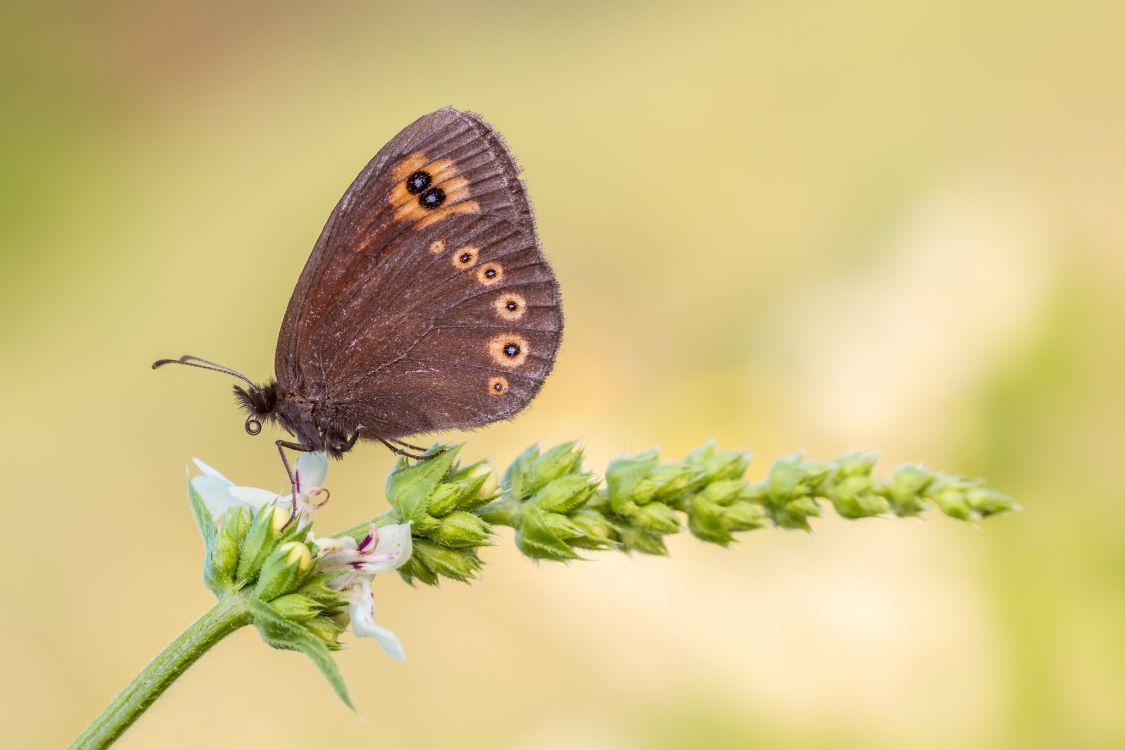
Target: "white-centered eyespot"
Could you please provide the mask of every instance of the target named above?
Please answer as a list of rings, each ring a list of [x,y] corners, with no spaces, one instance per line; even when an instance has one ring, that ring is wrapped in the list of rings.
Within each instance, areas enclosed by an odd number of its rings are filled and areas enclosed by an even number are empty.
[[[518,367],[525,362],[530,352],[527,340],[521,336],[514,334],[502,334],[492,338],[489,343],[489,353],[493,361],[502,366],[510,368]]]

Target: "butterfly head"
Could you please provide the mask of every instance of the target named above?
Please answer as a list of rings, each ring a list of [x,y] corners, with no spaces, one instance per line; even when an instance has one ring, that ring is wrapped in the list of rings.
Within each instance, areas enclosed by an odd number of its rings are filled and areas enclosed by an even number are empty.
[[[234,386],[234,392],[239,403],[248,415],[244,426],[248,434],[256,435],[261,432],[263,422],[276,420],[279,401],[277,385],[274,381],[261,386],[252,384],[245,388],[241,386]]]

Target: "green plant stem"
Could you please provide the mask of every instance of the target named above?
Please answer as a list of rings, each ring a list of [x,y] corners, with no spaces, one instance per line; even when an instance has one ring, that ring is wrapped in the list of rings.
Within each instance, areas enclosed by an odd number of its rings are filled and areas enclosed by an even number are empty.
[[[208,650],[228,635],[252,621],[247,599],[242,593],[232,593],[219,600],[214,607],[193,623],[155,657],[113,700],[70,746],[71,750],[85,750],[108,747],[119,738],[174,681]]]

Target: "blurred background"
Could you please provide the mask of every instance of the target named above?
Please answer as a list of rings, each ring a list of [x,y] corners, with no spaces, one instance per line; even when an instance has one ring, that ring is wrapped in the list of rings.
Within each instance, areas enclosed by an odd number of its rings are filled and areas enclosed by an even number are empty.
[[[150,371],[153,358],[195,352],[266,379],[287,297],[329,211],[357,171],[381,145],[415,117],[446,104],[481,112],[506,135],[525,168],[544,243],[562,284],[569,324],[557,368],[535,405],[515,421],[476,432],[464,454],[504,465],[530,442],[583,438],[595,468],[622,452],[657,446],[674,458],[706,439],[756,452],[751,476],[794,449],[823,460],[852,449],[880,449],[882,473],[901,460],[983,477],[1024,504],[1025,513],[972,527],[936,515],[922,521],[819,522],[814,535],[759,530],[729,551],[678,537],[667,560],[606,554],[568,566],[529,563],[503,535],[476,585],[412,590],[394,576],[376,580],[379,621],[398,632],[410,657],[398,665],[364,642],[339,655],[364,724],[339,704],[305,657],[270,652],[249,629],[220,644],[127,733],[122,748],[358,747],[631,750],[645,748],[1104,748],[1125,746],[1125,554],[1120,453],[1125,445],[1125,217],[1125,14],[1117,2],[857,2],[471,4],[433,0],[417,3],[6,3],[3,10],[0,326],[6,540],[0,732],[10,747],[62,747],[140,667],[212,601],[200,581],[200,546],[184,497],[184,464],[198,454],[245,485],[283,485],[271,437],[247,438],[224,378],[187,371]],[[389,453],[369,445],[332,469],[327,530],[382,511]]]

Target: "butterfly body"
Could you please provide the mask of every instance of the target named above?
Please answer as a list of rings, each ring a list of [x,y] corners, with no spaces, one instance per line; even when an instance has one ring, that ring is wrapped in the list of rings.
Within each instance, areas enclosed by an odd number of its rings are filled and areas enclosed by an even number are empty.
[[[515,161],[495,130],[474,114],[446,108],[420,118],[395,136],[360,172],[330,215],[292,294],[278,337],[274,379],[258,386],[234,371],[215,366],[247,382],[235,392],[248,415],[247,430],[256,434],[265,422],[276,423],[300,442],[284,444],[300,450],[324,450],[337,458],[361,440],[398,441],[407,436],[443,430],[472,428],[515,415],[535,396],[554,364],[563,325],[558,285],[538,243],[532,211]]]

